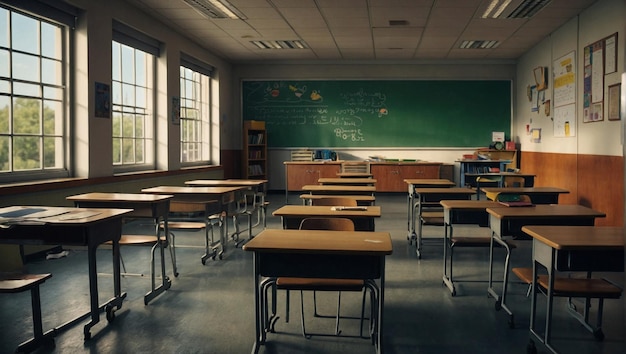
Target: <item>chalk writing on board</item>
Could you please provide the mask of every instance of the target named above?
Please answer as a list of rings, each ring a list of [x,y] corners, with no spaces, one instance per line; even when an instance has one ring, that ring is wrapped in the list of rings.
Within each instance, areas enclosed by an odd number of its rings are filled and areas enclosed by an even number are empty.
[[[348,140],[354,142],[362,142],[366,141],[361,130],[362,129],[352,129],[336,128],[335,131],[336,137],[337,137],[343,140]]]

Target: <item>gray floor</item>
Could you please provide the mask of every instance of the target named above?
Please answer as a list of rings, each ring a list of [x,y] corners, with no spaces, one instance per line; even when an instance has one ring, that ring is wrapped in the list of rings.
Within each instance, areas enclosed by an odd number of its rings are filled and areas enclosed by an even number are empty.
[[[458,250],[456,254],[455,278],[459,281],[455,298],[442,283],[442,227],[431,226],[425,227],[426,240],[422,260],[416,258],[415,247],[407,242],[406,196],[398,195],[377,195],[377,204],[382,206],[383,217],[376,221],[376,230],[392,232],[394,252],[387,258],[385,304],[385,353],[525,353],[530,338],[528,328],[530,299],[525,296],[527,286],[517,283],[512,285],[508,303],[516,315],[514,328],[509,328],[506,313],[494,309],[494,300],[486,295],[488,252],[484,248]],[[39,352],[79,353],[249,353],[254,337],[252,269],[252,255],[230,246],[223,260],[209,260],[205,266],[200,261],[201,249],[177,248],[179,277],[171,276],[171,263],[166,260],[173,287],[146,306],[142,298],[150,286],[149,277],[124,277],[121,285],[128,296],[113,322],[108,324],[105,318],[92,331],[93,339],[83,341],[82,323],[58,334],[55,350],[43,349]],[[41,286],[44,330],[68,321],[88,309],[88,293],[86,251],[73,248],[67,257],[54,260],[37,260],[26,265],[30,272],[51,272],[54,276]],[[554,310],[553,345],[563,353],[625,353],[623,313],[623,300],[606,300],[603,325],[606,338],[600,343],[567,313],[565,299],[557,299]],[[291,320],[285,324],[284,293],[279,293],[279,318],[275,333],[269,333],[267,344],[261,348],[260,353],[374,353],[374,347],[365,339],[326,337],[303,338],[300,333],[299,294],[291,294]],[[12,352],[19,343],[29,338],[32,332],[29,293],[0,295],[0,352]],[[149,249],[126,246],[122,253],[128,271],[149,273]],[[312,317],[312,294],[305,293],[307,329],[313,331],[333,331],[334,321]],[[360,294],[343,293],[342,314],[359,315]],[[530,264],[530,242],[522,242],[513,254],[513,266]],[[320,294],[317,302],[322,312],[331,313],[335,310],[336,294]],[[112,295],[111,277],[103,273],[99,278],[101,302]],[[110,250],[103,248],[98,251],[98,270],[105,272],[111,269]],[[342,320],[342,333],[348,335],[358,334],[358,320]],[[178,233],[177,244],[201,244],[199,235]],[[471,226],[459,226],[454,232],[489,235],[488,229]],[[284,194],[269,195],[272,210],[285,203]],[[269,216],[268,227],[280,227],[280,219]],[[623,283],[623,274],[604,274],[619,283]],[[537,344],[538,353],[545,353],[547,349]],[[292,196],[290,202],[298,203],[297,197]],[[595,321],[595,306],[591,317]]]

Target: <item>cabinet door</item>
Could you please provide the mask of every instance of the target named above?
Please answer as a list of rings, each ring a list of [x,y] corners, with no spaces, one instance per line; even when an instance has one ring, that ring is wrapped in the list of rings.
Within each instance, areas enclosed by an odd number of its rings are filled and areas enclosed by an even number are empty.
[[[406,188],[403,181],[400,177],[400,170],[398,165],[390,164],[372,164],[371,167],[371,172],[375,180],[376,178],[376,192],[384,192],[405,191]],[[399,185],[398,181],[403,184],[403,185]]]
[[[316,166],[318,170],[319,174],[319,178],[336,178],[338,173],[340,172],[340,165],[332,164],[334,165],[328,164],[329,165],[323,164],[325,165],[320,165]],[[317,178],[314,183],[314,184],[318,184]]]
[[[438,165],[407,165],[405,166],[400,166],[400,173],[403,179],[436,179],[440,178],[439,172],[440,166]]]
[[[310,164],[290,164],[286,165],[287,173],[287,189],[290,191],[300,191],[304,185],[314,184],[318,184],[318,180],[320,177],[320,171],[316,165]]]

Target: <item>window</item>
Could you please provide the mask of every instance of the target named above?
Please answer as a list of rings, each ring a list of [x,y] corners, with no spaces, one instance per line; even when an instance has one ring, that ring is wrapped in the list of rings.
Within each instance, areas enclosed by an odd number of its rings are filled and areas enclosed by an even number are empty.
[[[113,164],[119,166],[144,166],[149,164],[151,169],[153,164],[153,126],[154,118],[152,106],[152,98],[153,94],[152,81],[154,69],[154,56],[135,48],[114,41],[112,47],[112,116]]]
[[[186,164],[210,161],[210,77],[202,73],[182,65],[180,66],[180,101],[181,163]]]
[[[11,181],[69,176],[66,164],[68,154],[66,125],[68,113],[66,98],[67,94],[66,69],[68,62],[66,49],[69,27],[52,20],[31,16],[12,8],[0,7],[0,77],[0,180]]]

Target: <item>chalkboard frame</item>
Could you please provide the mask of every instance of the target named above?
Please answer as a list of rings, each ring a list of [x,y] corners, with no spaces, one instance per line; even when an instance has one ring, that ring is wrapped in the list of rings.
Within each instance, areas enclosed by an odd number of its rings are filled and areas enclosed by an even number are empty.
[[[241,109],[243,120],[265,120],[269,139],[267,148],[290,148],[313,147],[342,148],[470,148],[490,145],[493,131],[503,131],[509,140],[512,117],[512,79],[466,80],[294,80],[290,79],[264,80],[241,80]]]

